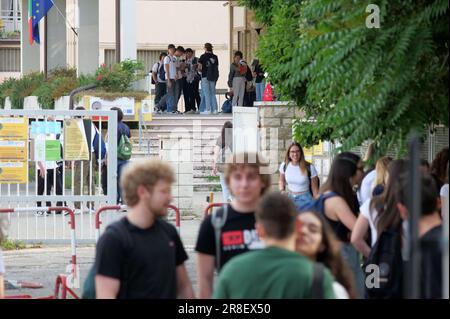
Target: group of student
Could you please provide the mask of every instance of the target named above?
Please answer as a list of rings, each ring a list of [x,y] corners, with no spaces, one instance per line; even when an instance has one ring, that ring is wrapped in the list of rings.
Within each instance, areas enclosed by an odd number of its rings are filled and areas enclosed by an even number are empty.
[[[341,245],[341,254],[352,271],[358,293],[360,297],[398,298],[403,297],[403,267],[408,264],[407,256],[402,256],[402,249],[407,232],[407,197],[409,178],[409,160],[402,159],[394,160],[388,156],[383,156],[376,161],[376,165],[365,170],[363,161],[358,155],[348,152],[337,155],[332,165],[326,182],[319,189],[319,180],[314,166],[306,161],[301,145],[294,142],[288,148],[285,161],[280,166],[279,190],[286,193],[295,203],[298,212],[314,210],[330,225]],[[419,223],[419,234],[422,247],[422,259],[421,292],[423,298],[440,298],[442,294],[442,257],[441,246],[443,237],[442,222],[442,203],[448,199],[448,172],[449,150],[447,146],[439,152],[430,166],[426,161],[422,161],[421,169],[421,217]],[[367,266],[378,263],[384,256],[385,251],[392,253],[387,264],[391,268],[382,279],[389,283],[378,289],[370,289],[366,288]],[[374,148],[370,145],[366,158],[373,156]]]
[[[401,253],[408,233],[407,223],[409,214],[407,203],[409,176],[408,161],[403,159],[395,160],[385,157],[380,158],[376,165],[370,198],[360,205],[360,187],[369,176],[360,157],[354,153],[342,152],[335,157],[326,182],[321,187],[313,165],[305,161],[302,147],[297,143],[292,143],[280,168],[279,192],[271,192],[271,175],[261,173],[267,162],[256,153],[228,154],[224,165],[223,178],[232,200],[205,218],[201,224],[196,243],[198,291],[195,295],[185,264],[188,256],[174,226],[165,221],[168,206],[172,200],[171,187],[175,178],[171,166],[157,159],[133,161],[124,168],[120,181],[124,200],[129,209],[126,216],[108,227],[98,241],[91,284],[95,298],[300,298],[405,298],[403,287],[403,268],[410,261]],[[446,147],[437,155],[430,168],[421,168],[421,198],[419,228],[421,259],[420,288],[422,298],[441,298],[443,285],[442,272],[442,199],[448,200],[448,159],[449,151]],[[380,265],[380,260],[387,264],[387,270],[380,271],[379,286],[367,286],[363,265]],[[214,286],[215,271],[219,276]],[[389,246],[388,255],[382,255]],[[2,265],[0,256],[0,274]]]
[[[192,49],[170,44],[167,52],[162,52],[159,57],[159,61],[152,66],[151,73],[152,82],[155,86],[155,107],[157,113],[164,113],[182,114],[178,109],[178,103],[182,93],[184,97],[185,107],[185,114],[215,114],[219,113],[216,96],[216,85],[219,78],[219,57],[213,53],[213,47],[211,43],[205,43],[204,52],[198,59]],[[244,61],[242,51],[236,51],[231,64],[227,82],[229,89],[227,96],[232,99],[232,106],[252,106],[254,101],[262,101],[265,82],[265,74],[257,58],[249,65]],[[254,97],[250,96],[249,92],[254,92]],[[201,95],[199,88],[201,82]]]
[[[300,145],[294,142],[288,149],[285,162],[280,167],[280,192],[270,192],[271,178],[269,174],[260,174],[265,162],[258,154],[245,153],[228,155],[222,174],[232,200],[205,218],[201,224],[196,242],[198,291],[196,296],[184,263],[188,258],[176,229],[164,220],[171,197],[170,191],[174,176],[169,166],[160,160],[136,161],[127,166],[121,180],[125,200],[129,208],[128,215],[108,228],[98,242],[94,266],[96,298],[271,298],[405,298],[403,287],[403,268],[409,262],[402,252],[408,217],[407,198],[409,175],[407,160],[388,160],[383,156],[377,163],[375,172],[384,176],[374,179],[368,205],[370,213],[366,222],[368,208],[361,208],[357,196],[358,187],[367,177],[362,159],[354,153],[346,152],[336,155],[326,181],[320,188],[317,173],[311,164],[306,162]],[[442,167],[421,174],[421,217],[419,221],[419,231],[422,253],[420,284],[422,298],[442,298],[442,232],[441,201],[436,180],[442,181],[443,189],[448,188],[448,174],[442,173]],[[365,286],[367,273],[363,273],[363,266],[373,263],[378,266],[386,245],[394,247],[392,258],[387,261],[392,270],[381,272],[381,288]],[[448,169],[448,147],[436,157]],[[214,286],[215,271],[219,276]],[[364,236],[370,228],[370,237]]]

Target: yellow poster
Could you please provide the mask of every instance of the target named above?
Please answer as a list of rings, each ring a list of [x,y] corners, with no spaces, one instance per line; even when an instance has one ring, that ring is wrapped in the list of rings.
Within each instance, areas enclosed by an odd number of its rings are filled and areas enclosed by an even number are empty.
[[[15,140],[27,140],[28,124],[28,119],[25,117],[20,118],[8,117],[0,117],[0,139]]]
[[[0,162],[0,184],[8,184],[13,183],[11,184],[17,183],[21,184],[23,183],[27,183],[27,176],[28,178],[27,169],[27,162]]]
[[[320,140],[319,144],[315,145],[311,148],[306,148],[305,146],[304,150],[303,148],[305,157],[307,157],[311,158],[313,155],[318,156],[323,155],[323,142],[321,141]]]
[[[14,160],[27,161],[27,151],[26,142],[24,141],[4,140],[0,140],[0,160],[7,161]]]
[[[83,121],[82,119],[66,119],[64,122],[64,158],[66,161],[89,160],[89,148]]]

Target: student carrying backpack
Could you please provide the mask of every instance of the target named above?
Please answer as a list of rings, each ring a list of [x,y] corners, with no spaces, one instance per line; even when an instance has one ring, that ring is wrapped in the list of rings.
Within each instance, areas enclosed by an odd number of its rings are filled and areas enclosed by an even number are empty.
[[[106,145],[104,140],[99,133],[97,129],[95,131],[95,135],[93,141],[93,145],[94,151],[96,158],[97,161],[100,157],[100,159],[103,160],[106,158],[106,154],[107,150],[106,149]],[[99,144],[99,140],[100,138],[100,142]]]
[[[108,226],[105,232],[113,232],[118,239],[122,241],[125,248],[125,251],[130,252],[133,247],[133,242],[131,236],[124,223],[119,221],[113,223]],[[91,267],[86,278],[83,286],[82,299],[96,299],[95,277],[96,275],[95,263]],[[127,271],[124,271],[125,275],[127,274]],[[127,264],[125,261],[124,265],[126,266]]]
[[[308,176],[309,184],[309,190],[311,194],[313,193],[311,185],[311,166],[312,164],[308,162],[306,162],[307,176]],[[320,180],[318,177],[318,186],[320,189]],[[286,170],[286,165],[284,165],[283,170],[284,168],[284,173]]]
[[[380,235],[363,267],[365,271],[366,282],[366,299],[395,299],[403,297],[403,262],[402,255],[401,222],[399,227],[386,230]],[[376,266],[372,270],[370,267]],[[371,283],[374,285],[368,285],[367,283]],[[379,278],[376,277],[379,273]]]
[[[117,155],[118,159],[123,160],[128,160],[131,158],[132,152],[132,145],[130,140],[126,134],[122,134],[120,138],[119,143],[117,150]]]
[[[215,82],[218,80],[219,76],[219,72],[217,60],[213,58],[209,58],[206,64],[207,70],[207,80],[210,81]]]

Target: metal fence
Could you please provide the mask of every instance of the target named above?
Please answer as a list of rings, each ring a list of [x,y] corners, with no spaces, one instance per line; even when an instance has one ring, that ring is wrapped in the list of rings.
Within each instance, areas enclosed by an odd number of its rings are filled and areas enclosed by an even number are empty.
[[[0,179],[0,208],[23,208],[50,205],[71,207],[77,214],[77,238],[81,241],[93,242],[95,238],[95,209],[106,204],[116,204],[117,194],[117,138],[117,111],[90,111],[78,110],[64,111],[42,110],[0,110],[0,119],[4,128],[9,119],[21,119],[27,128],[21,139],[15,137],[7,138],[4,134],[0,134],[0,164],[4,167],[22,167],[22,172],[11,170],[11,174],[22,174],[22,180],[15,182],[10,178]],[[44,211],[38,212],[33,216],[18,213],[13,216],[9,215],[8,237],[26,242],[65,243],[70,242],[70,228],[66,226],[67,219],[64,213],[58,214],[54,212],[48,215]],[[90,137],[86,136],[88,160],[65,160],[64,148],[75,141],[76,136],[64,136],[69,119],[77,119],[83,124],[85,131],[91,131]],[[37,138],[39,134],[45,138],[45,155],[47,160],[52,146],[47,146],[47,140],[52,141],[55,149],[55,141],[59,141],[62,152],[60,161],[45,161],[45,171],[34,159],[38,158]],[[102,150],[102,139],[97,137],[98,145],[93,144],[95,132],[104,137],[107,148],[106,159],[96,158],[94,149]],[[22,161],[16,157],[20,149],[23,144],[25,154]]]

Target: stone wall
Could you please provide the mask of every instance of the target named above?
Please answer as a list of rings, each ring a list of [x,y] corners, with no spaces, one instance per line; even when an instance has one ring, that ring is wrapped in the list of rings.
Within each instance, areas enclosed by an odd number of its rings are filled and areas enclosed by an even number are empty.
[[[170,164],[174,171],[176,180],[172,188],[173,204],[179,208],[182,214],[187,214],[192,213],[193,207],[193,166],[192,157],[193,155],[192,142],[190,138],[183,138],[182,136],[172,136],[162,138],[162,147],[159,152],[160,158]]]
[[[258,108],[259,116],[259,123],[261,143],[261,150],[265,158],[270,159],[270,167],[272,182],[272,186],[273,190],[278,190],[278,180],[279,176],[278,169],[279,164],[284,160],[286,149],[292,142],[292,122],[294,118],[301,118],[304,114],[294,105],[288,102],[273,101],[275,102],[256,102],[254,106]]]

